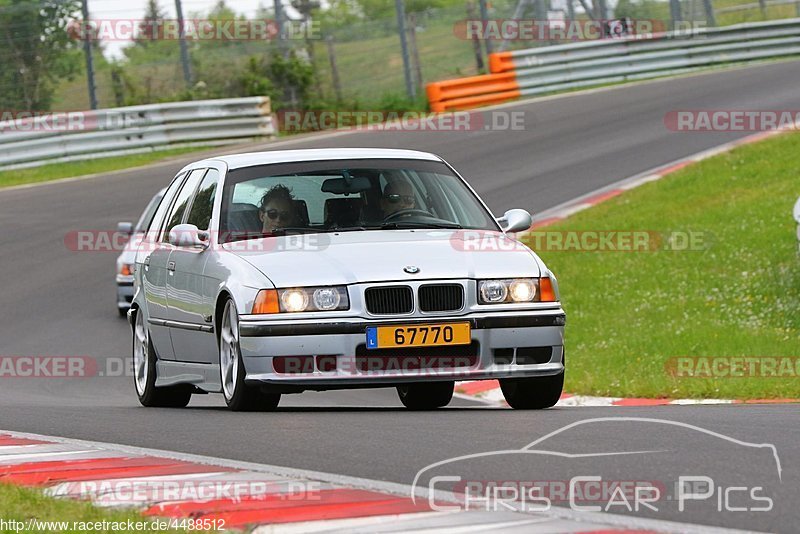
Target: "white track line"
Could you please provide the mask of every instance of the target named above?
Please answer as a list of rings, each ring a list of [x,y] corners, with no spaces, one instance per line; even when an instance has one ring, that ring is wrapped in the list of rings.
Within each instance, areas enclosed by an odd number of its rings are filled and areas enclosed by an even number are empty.
[[[196,463],[272,474],[285,477],[295,477],[307,480],[315,480],[332,484],[388,493],[408,497],[413,494],[428,499],[428,491],[421,487],[414,489],[409,485],[309,470],[254,463],[169,451],[83,440],[4,430],[0,432],[14,437],[41,440],[48,440],[80,447],[121,452],[129,454],[173,459]],[[536,516],[592,523],[607,524],[637,529],[648,529],[660,532],[668,532],[694,534],[702,534],[744,532],[735,530],[671,521],[641,518],[610,513],[582,512],[552,506],[548,511],[536,512]],[[435,496],[449,500],[449,495],[436,492]]]

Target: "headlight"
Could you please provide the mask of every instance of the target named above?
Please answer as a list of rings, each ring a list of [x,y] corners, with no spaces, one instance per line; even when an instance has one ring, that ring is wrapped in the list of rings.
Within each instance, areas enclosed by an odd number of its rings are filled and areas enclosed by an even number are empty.
[[[309,300],[305,291],[301,289],[291,289],[280,292],[280,299],[282,311],[293,312],[301,312],[307,309]]]
[[[536,286],[532,280],[515,280],[509,284],[509,293],[512,301],[517,302],[529,302],[533,301],[537,293]]]
[[[544,278],[508,279],[494,280],[483,280],[478,282],[479,304],[519,303],[542,302],[555,302],[557,299],[552,281],[548,276]]]
[[[496,280],[488,280],[480,283],[480,296],[483,303],[500,303],[506,301],[508,294],[508,289],[504,281]]]
[[[325,311],[337,309],[341,301],[341,295],[337,288],[319,288],[314,290],[312,300],[314,305],[318,310]]]
[[[336,311],[349,309],[349,301],[346,287],[342,286],[329,287],[290,288],[282,289],[266,289],[259,292],[255,300],[252,313],[257,314],[288,313],[324,311]]]

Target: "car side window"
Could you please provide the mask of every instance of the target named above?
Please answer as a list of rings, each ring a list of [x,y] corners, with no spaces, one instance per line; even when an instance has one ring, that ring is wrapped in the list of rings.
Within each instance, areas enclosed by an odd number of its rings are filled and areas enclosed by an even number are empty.
[[[187,224],[193,224],[199,229],[204,231],[209,229],[210,222],[212,215],[216,189],[220,174],[218,170],[214,169],[209,169],[202,181],[193,199],[187,220]]]
[[[161,241],[167,241],[171,229],[182,222],[188,205],[196,189],[198,184],[205,173],[207,169],[196,169],[191,172],[177,196],[167,218],[168,222],[161,237]]]
[[[173,199],[177,191],[183,182],[186,173],[179,173],[173,180],[167,189],[147,229],[147,237],[157,240],[159,230],[161,227],[166,214],[170,207]]]

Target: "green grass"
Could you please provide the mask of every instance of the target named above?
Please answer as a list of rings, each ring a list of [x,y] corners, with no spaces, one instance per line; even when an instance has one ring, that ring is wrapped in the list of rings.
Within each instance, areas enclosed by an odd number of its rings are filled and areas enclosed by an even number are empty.
[[[710,244],[704,251],[602,252],[541,250],[540,255],[557,275],[568,320],[566,346],[568,366],[566,390],[572,393],[616,396],[746,398],[800,398],[799,378],[676,378],[665,369],[672,357],[800,356],[800,259],[792,208],[800,193],[800,134],[788,134],[721,155],[682,170],[658,182],[647,184],[570,218],[545,230],[600,230],[687,231],[702,232]]]
[[[23,169],[0,171],[0,188],[17,185],[42,182],[97,173],[107,172],[139,166],[157,162],[171,157],[208,149],[208,146],[195,146],[162,150],[158,151],[70,162],[49,164],[37,167]]]
[[[716,15],[717,24],[721,26],[729,25],[748,22],[755,22],[796,17],[800,12],[796,6],[791,4],[769,5],[763,14],[758,7],[748,9],[744,9],[720,13]],[[743,6],[747,4],[757,3],[757,0],[714,0],[714,7],[717,9],[723,9],[738,6]]]
[[[155,520],[130,511],[112,511],[95,507],[87,502],[68,499],[58,499],[46,496],[38,490],[5,484],[0,484],[0,516],[6,523],[0,532],[4,533],[29,532],[54,532],[73,533],[86,532],[90,530],[72,527],[81,527],[80,522],[119,522],[120,526],[127,525],[129,520],[135,523],[149,522]],[[67,528],[61,528],[54,525],[52,529],[41,524],[31,530],[27,530],[27,524],[14,531],[8,523],[10,520],[25,522],[32,519],[43,521],[68,522]],[[113,525],[107,524],[107,529],[92,529],[92,532],[159,532],[154,529],[139,530],[123,528],[115,531]]]

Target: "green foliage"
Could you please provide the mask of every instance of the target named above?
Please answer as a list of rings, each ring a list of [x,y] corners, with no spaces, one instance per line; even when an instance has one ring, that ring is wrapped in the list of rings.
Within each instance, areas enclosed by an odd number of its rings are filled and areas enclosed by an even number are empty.
[[[614,16],[617,18],[629,17],[635,20],[645,20],[647,19],[669,21],[670,17],[669,3],[665,1],[655,0],[619,0],[614,10]]]
[[[285,95],[285,99],[273,99],[273,107],[277,108],[288,105],[294,108],[301,107],[307,102],[311,86],[314,80],[314,72],[312,66],[306,61],[298,57],[296,53],[292,51],[285,57],[278,53],[273,53],[267,67],[268,77],[279,87],[283,90]]]
[[[278,95],[274,85],[267,74],[267,69],[262,58],[253,56],[248,59],[247,65],[238,79],[242,89],[242,96],[270,96],[271,99]]]
[[[82,42],[71,38],[68,32],[68,24],[78,16],[80,5],[79,0],[0,0],[0,33],[3,37],[3,44],[0,48],[0,108],[30,111],[47,111],[51,107],[54,81],[70,77],[80,70],[81,62],[80,50]]]
[[[355,0],[360,7],[365,19],[372,20],[382,18],[396,17],[395,2],[390,0]],[[417,13],[432,9],[464,5],[463,0],[405,0],[405,9],[406,13]]]

